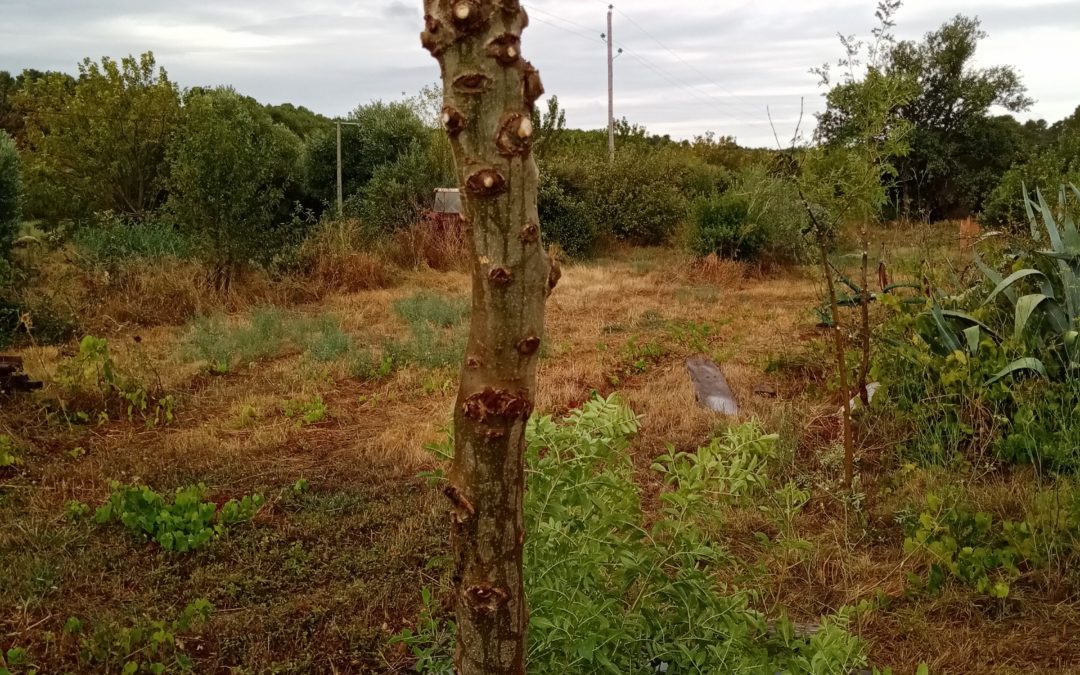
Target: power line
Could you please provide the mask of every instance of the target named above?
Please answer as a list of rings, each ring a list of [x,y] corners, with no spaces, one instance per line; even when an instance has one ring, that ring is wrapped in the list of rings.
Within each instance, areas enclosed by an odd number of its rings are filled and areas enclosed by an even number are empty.
[[[532,16],[533,13],[539,13],[562,22],[590,32],[594,30],[594,28],[571,20],[532,6],[525,7],[530,14],[530,18],[537,18]]]
[[[589,41],[590,42],[595,43],[600,40],[598,36],[591,36],[576,30],[565,27],[558,24],[547,21],[538,17],[532,17],[532,19],[546,25]]]
[[[743,98],[723,85],[717,82],[665,44],[638,22],[616,6],[615,11],[633,25],[636,29],[654,42],[685,66],[707,81],[749,107],[747,112],[752,109],[755,115],[759,113],[758,106]],[[737,12],[751,3],[747,2],[733,12]]]

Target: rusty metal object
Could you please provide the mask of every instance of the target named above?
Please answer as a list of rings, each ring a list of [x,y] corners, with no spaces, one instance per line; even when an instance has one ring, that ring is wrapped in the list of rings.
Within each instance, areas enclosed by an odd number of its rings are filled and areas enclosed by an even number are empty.
[[[0,395],[10,395],[18,393],[26,393],[41,389],[44,385],[40,382],[32,381],[27,375],[23,374],[23,367],[24,363],[22,357],[14,356],[0,356]]]

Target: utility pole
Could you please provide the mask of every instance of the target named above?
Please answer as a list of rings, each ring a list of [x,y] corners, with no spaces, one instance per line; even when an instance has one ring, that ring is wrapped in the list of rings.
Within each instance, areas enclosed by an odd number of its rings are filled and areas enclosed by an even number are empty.
[[[336,215],[339,219],[343,217],[343,205],[344,201],[343,188],[343,164],[342,157],[343,153],[342,144],[342,126],[360,126],[360,124],[355,122],[344,122],[339,119],[336,123],[337,143],[337,206]]]
[[[614,62],[613,39],[613,5],[609,5],[609,9],[607,15],[607,25],[608,27],[606,36],[607,46],[608,72],[608,130],[609,162],[614,164],[615,152],[614,111]]]

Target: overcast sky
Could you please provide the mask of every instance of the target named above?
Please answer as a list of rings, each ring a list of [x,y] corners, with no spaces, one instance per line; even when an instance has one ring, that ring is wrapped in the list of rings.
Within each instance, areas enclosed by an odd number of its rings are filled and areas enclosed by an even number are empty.
[[[151,50],[181,86],[228,84],[267,103],[293,102],[334,117],[373,99],[398,99],[438,79],[437,63],[419,47],[420,0],[0,0],[0,71],[26,68],[73,70],[81,57],[120,56]],[[807,69],[840,55],[836,32],[868,34],[874,23],[874,0],[619,0],[615,17],[615,39],[626,52],[616,60],[616,114],[658,132],[686,138],[710,130],[749,145],[774,144],[765,109],[770,107],[781,133],[790,134],[803,97],[809,114],[820,106],[821,91]],[[898,18],[898,38],[917,38],[958,13],[979,15],[989,36],[976,56],[980,65],[1011,64],[1018,68],[1037,103],[1027,116],[1057,121],[1080,105],[1080,4],[1077,0],[907,0]],[[548,92],[559,96],[572,127],[597,128],[606,125],[606,65],[602,40],[607,3],[603,0],[529,0],[532,23],[524,38],[525,55],[541,69]]]

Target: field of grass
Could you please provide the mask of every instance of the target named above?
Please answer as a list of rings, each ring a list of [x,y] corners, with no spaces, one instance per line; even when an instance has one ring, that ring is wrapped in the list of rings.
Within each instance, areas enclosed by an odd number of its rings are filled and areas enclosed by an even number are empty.
[[[419,621],[424,586],[446,599],[448,531],[444,498],[419,475],[439,462],[424,446],[443,440],[451,414],[469,279],[460,272],[409,271],[395,288],[325,295],[317,304],[282,309],[252,308],[180,326],[137,327],[119,322],[104,331],[112,375],[102,390],[102,360],[82,359],[83,372],[72,374],[80,345],[22,349],[28,372],[48,385],[39,395],[0,402],[0,434],[8,436],[12,461],[0,467],[0,646],[44,673],[118,672],[131,658],[208,673],[408,673],[412,656],[391,638]],[[1026,473],[916,467],[890,451],[897,440],[868,421],[860,426],[859,485],[853,497],[840,490],[842,447],[828,341],[811,310],[822,301],[823,286],[811,268],[764,272],[731,264],[704,269],[670,250],[638,249],[592,263],[568,266],[548,308],[548,339],[540,364],[539,412],[562,416],[596,395],[618,394],[644,420],[631,450],[648,509],[655,508],[665,483],[650,467],[659,455],[703,446],[730,422],[697,405],[685,368],[686,358],[702,352],[721,364],[742,407],[741,415],[780,435],[783,460],[770,479],[806,491],[805,503],[780,524],[755,505],[733,506],[714,536],[736,559],[729,585],[754,590],[755,607],[771,619],[785,609],[796,622],[815,624],[843,607],[862,606],[850,629],[867,642],[870,662],[909,674],[925,661],[933,673],[1080,673],[1080,601],[1068,570],[1043,570],[1017,584],[1007,599],[988,598],[958,584],[927,594],[910,577],[922,574],[925,561],[904,548],[905,528],[930,491],[949,484],[989,511],[1004,511],[1036,478]],[[217,507],[251,494],[263,497],[253,515],[214,529],[208,544],[177,554],[115,522],[95,523],[95,510],[108,501],[117,484],[147,486],[169,499],[180,488],[205,485],[200,499]],[[910,278],[953,272],[955,236],[928,243],[916,232],[890,233],[893,268]],[[115,392],[144,393],[146,407],[101,403]],[[86,396],[86,379],[100,389]]]

